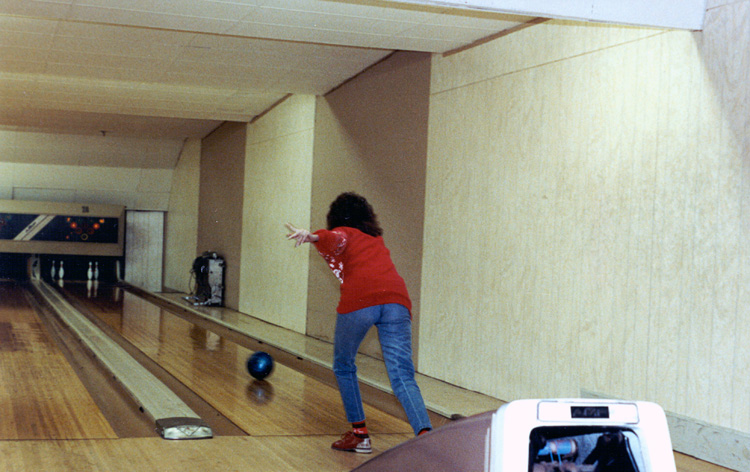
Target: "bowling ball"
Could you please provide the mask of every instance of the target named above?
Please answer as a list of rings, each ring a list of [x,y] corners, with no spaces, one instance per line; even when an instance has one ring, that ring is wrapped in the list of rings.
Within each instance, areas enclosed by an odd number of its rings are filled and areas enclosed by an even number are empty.
[[[256,379],[261,380],[265,378],[271,374],[274,368],[274,361],[271,355],[265,352],[259,351],[253,354],[248,358],[246,366],[249,374]]]

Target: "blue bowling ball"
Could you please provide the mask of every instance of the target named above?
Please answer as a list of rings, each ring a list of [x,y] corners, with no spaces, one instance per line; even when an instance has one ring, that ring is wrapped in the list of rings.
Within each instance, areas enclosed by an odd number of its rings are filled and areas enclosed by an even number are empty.
[[[274,368],[274,361],[271,355],[265,352],[259,351],[250,356],[247,361],[247,369],[249,374],[257,380],[262,380],[271,374]]]

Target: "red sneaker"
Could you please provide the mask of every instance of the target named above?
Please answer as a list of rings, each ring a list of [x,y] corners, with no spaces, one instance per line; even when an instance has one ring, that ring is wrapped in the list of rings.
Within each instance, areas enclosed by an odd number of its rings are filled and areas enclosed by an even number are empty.
[[[372,452],[371,442],[369,437],[358,437],[353,431],[349,431],[342,436],[341,439],[333,443],[331,447],[336,450],[360,453],[368,454]]]

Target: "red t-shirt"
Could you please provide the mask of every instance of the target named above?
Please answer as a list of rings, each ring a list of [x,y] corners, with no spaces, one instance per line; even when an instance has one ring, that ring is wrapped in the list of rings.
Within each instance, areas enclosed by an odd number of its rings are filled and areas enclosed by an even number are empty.
[[[332,230],[319,230],[314,233],[320,238],[314,245],[341,283],[341,295],[337,311],[342,314],[372,306],[390,303],[399,303],[411,311],[412,306],[404,280],[398,273],[382,238],[372,236],[350,227],[339,227]]]

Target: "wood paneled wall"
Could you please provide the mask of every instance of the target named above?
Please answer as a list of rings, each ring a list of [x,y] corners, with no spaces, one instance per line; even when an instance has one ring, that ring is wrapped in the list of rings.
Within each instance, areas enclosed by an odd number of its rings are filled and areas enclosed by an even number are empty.
[[[423,373],[504,399],[577,396],[584,390],[614,397],[656,401],[669,411],[741,431],[750,431],[750,156],[750,1],[744,0],[709,9],[704,32],[668,31],[554,21],[538,25],[467,51],[433,59],[425,215],[420,364]]]
[[[354,191],[364,195],[373,206],[384,229],[384,238],[398,270],[405,280],[414,306],[414,336],[418,335],[421,268],[422,234],[429,92],[430,55],[418,53],[397,53],[317,101],[312,196],[312,228],[323,228],[330,204],[340,192]],[[335,312],[339,297],[339,283],[314,249],[311,253],[307,334],[327,340],[333,340]],[[363,351],[375,355],[380,355],[374,329],[363,344]]]
[[[189,293],[194,287],[194,282],[191,278],[192,263],[197,254],[197,240],[200,175],[200,164],[201,142],[196,139],[190,139],[186,141],[174,171],[169,199],[168,212],[166,216],[165,235],[165,242],[164,287]]]
[[[217,253],[225,259],[225,305],[230,308],[237,309],[239,303],[242,230],[245,156],[248,123],[227,123],[221,126],[202,141],[200,165],[200,182],[197,251],[198,255],[208,251]]]
[[[248,126],[248,133],[245,165],[241,273],[239,307],[241,311],[301,333],[305,332],[307,304],[308,259],[309,245],[296,249],[284,236],[288,233],[283,223],[290,222],[300,227],[309,227],[312,164],[315,117],[315,96],[300,95],[291,97]]]

